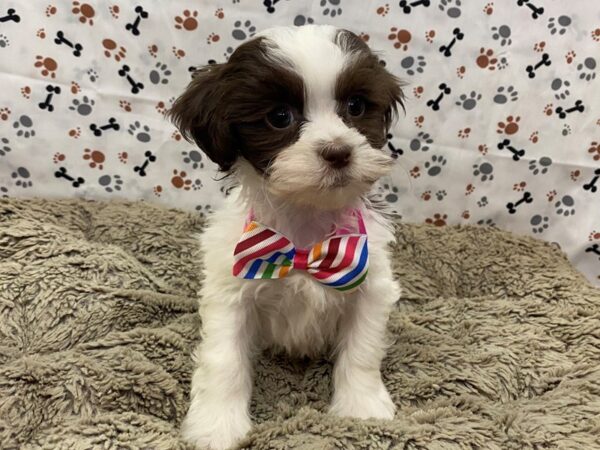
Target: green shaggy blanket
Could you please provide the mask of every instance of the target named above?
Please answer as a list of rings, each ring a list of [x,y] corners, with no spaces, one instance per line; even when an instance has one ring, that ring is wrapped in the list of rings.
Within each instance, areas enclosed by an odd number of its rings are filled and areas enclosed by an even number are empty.
[[[283,357],[264,356],[257,360],[252,410],[256,425],[240,446],[249,449],[600,449],[600,291],[590,286],[552,245],[489,228],[398,225],[393,266],[403,286],[403,295],[388,324],[393,343],[381,371],[398,409],[394,421],[338,419],[325,414],[330,394],[330,363],[326,361],[291,361]],[[202,219],[180,211],[163,209],[144,203],[110,203],[0,199],[0,449],[168,449],[187,448],[178,438],[178,427],[187,408],[191,366],[190,352],[200,337],[195,293],[200,285],[197,244],[193,236],[201,231]]]

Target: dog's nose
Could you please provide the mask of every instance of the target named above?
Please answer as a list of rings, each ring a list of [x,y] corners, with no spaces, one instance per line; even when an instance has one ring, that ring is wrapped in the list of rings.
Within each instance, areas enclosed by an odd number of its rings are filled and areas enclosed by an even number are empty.
[[[347,145],[327,145],[321,150],[321,154],[324,160],[328,162],[331,167],[339,169],[344,167],[348,165],[350,161],[352,152],[352,148]]]

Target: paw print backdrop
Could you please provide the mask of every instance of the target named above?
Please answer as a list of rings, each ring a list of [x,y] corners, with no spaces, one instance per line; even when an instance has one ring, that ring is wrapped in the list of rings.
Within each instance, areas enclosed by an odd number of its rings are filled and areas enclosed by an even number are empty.
[[[378,192],[405,221],[429,223],[436,226],[467,223],[496,226],[556,242],[593,282],[600,284],[600,20],[599,0],[562,1],[558,0],[421,0],[399,1],[343,0],[103,1],[1,1],[0,8],[0,195],[140,199],[153,200],[207,214],[221,203],[227,189],[220,184],[215,168],[198,150],[184,140],[164,116],[173,101],[189,81],[192,67],[226,60],[236,47],[264,28],[276,25],[298,26],[327,23],[353,30],[379,52],[388,69],[406,81],[406,112],[390,134],[386,149],[398,160],[394,175],[380,184]]]

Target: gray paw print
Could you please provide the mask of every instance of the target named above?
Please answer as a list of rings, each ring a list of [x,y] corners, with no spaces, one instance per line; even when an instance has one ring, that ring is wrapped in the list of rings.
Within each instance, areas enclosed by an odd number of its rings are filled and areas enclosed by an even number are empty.
[[[513,102],[518,100],[518,91],[515,90],[514,86],[511,85],[507,87],[501,86],[497,88],[497,94],[493,97],[493,101],[497,104],[505,104],[510,101]]]
[[[424,151],[428,151],[430,147],[428,146],[434,142],[431,138],[429,134],[424,132],[419,132],[416,138],[411,140],[409,146],[412,151],[416,151],[420,150]]]
[[[405,69],[406,73],[411,76],[415,75],[417,73],[423,73],[426,62],[424,56],[419,55],[415,58],[411,56],[408,56],[402,59],[400,63],[402,68]]]
[[[92,113],[95,102],[93,99],[89,99],[87,96],[83,96],[81,100],[77,99],[72,99],[72,104],[69,108],[69,110],[75,111],[79,114],[83,116],[87,116]]]
[[[227,60],[228,60],[231,55],[232,54],[234,50],[233,47],[228,47],[227,46],[226,51],[223,55],[226,61]]]
[[[19,187],[26,188],[31,187],[33,184],[30,179],[30,172],[24,167],[20,167],[10,175],[15,181],[15,185]]]
[[[92,83],[96,82],[99,78],[99,76],[97,72],[93,69],[90,69],[86,72],[89,78]]]
[[[447,193],[445,190],[439,190],[441,191],[437,191],[436,194],[435,194],[438,201],[441,201],[446,197]]]
[[[115,191],[120,191],[122,187],[123,181],[120,175],[104,175],[99,177],[98,181],[99,185],[104,187],[107,192],[111,193]]]
[[[477,201],[477,205],[481,208],[482,208],[488,205],[488,201],[487,196],[482,196],[480,200]]]
[[[461,106],[466,110],[471,110],[475,108],[479,100],[483,97],[475,91],[471,91],[469,95],[463,94],[460,96],[458,101],[456,101],[456,105]]]
[[[26,115],[21,115],[18,121],[13,122],[13,126],[17,131],[17,136],[27,138],[35,136],[35,131],[32,129],[33,123],[32,119]]]
[[[304,15],[297,15],[294,19],[293,24],[296,26],[302,26],[308,24],[313,24],[314,20],[313,19],[309,17],[305,17]]]
[[[451,18],[458,18],[461,14],[461,0],[441,0],[439,7],[440,11],[446,11],[447,15]]]
[[[432,176],[436,176],[440,174],[444,165],[446,165],[447,161],[444,157],[436,155],[432,155],[430,163],[429,161],[425,162],[424,166],[427,171],[428,175]]]
[[[213,212],[211,206],[209,205],[197,205],[195,208],[195,209],[198,213],[200,217],[205,218],[205,217]]]
[[[495,228],[496,226],[495,221],[494,223],[493,219],[482,219],[477,222],[477,225],[482,226],[489,226]]]
[[[567,136],[571,134],[571,127],[567,124],[565,124],[562,129],[561,134],[566,137]]]
[[[542,216],[538,214],[535,215],[530,218],[530,223],[532,226],[532,232],[535,233],[543,233],[549,226],[549,218],[545,216]]]
[[[547,157],[541,157],[538,161],[534,160],[530,161],[529,166],[529,170],[533,172],[534,175],[542,174],[542,175],[547,173],[550,166],[551,166],[552,162],[551,158]]]
[[[570,195],[566,195],[560,200],[555,203],[556,212],[558,215],[562,215],[566,217],[570,216],[575,214],[575,209],[573,208],[575,204],[575,200]]]
[[[137,121],[129,125],[128,133],[133,136],[135,136],[137,140],[143,143],[148,143],[151,139],[149,132],[150,130],[148,126],[144,125],[142,126],[139,121]]]
[[[184,163],[192,165],[193,169],[203,168],[204,166],[202,160],[202,156],[200,152],[196,150],[192,150],[188,152],[186,151],[182,151],[183,159]]]
[[[246,20],[245,22],[239,21],[234,22],[234,29],[232,32],[232,37],[237,40],[241,41],[253,36],[256,31],[256,27],[252,25],[251,20]]]
[[[0,186],[0,197],[3,198],[8,198],[8,189],[5,187],[4,186]]]
[[[492,32],[493,32],[492,36],[494,40],[499,40],[501,46],[510,45],[512,44],[511,34],[511,30],[509,26],[505,25],[502,25],[498,27],[492,27]]]
[[[329,15],[330,17],[334,17],[342,14],[342,10],[339,6],[342,0],[321,0],[320,5],[323,9],[323,15]]]
[[[474,170],[472,175],[480,177],[482,182],[488,181],[492,181],[494,179],[493,170],[493,165],[487,162],[479,164],[474,164],[473,167]]]
[[[399,191],[397,187],[388,185],[389,184],[385,184],[379,188],[381,192],[381,194],[384,200],[389,203],[393,203],[397,202],[399,198],[398,195]]]
[[[4,156],[11,151],[11,149],[9,145],[10,141],[6,138],[1,138],[0,141],[0,156]]]
[[[150,81],[154,84],[167,84],[169,81],[169,76],[173,73],[169,70],[167,65],[160,62],[157,62],[154,69],[150,71],[149,76]]]
[[[10,45],[10,41],[4,34],[0,34],[0,48],[4,48],[9,46]]]
[[[558,100],[563,100],[567,98],[570,94],[569,88],[571,85],[568,80],[563,80],[560,78],[555,78],[551,83],[551,88],[555,93],[555,98]]]
[[[577,66],[577,70],[580,72],[579,77],[580,79],[588,81],[595,79],[596,75],[595,71],[597,66],[596,60],[592,57],[587,57],[584,61]]]
[[[570,17],[565,15],[560,15],[557,20],[554,16],[550,18],[547,26],[553,36],[555,34],[558,32],[559,35],[563,35],[566,31],[568,26],[570,25],[572,21]]]

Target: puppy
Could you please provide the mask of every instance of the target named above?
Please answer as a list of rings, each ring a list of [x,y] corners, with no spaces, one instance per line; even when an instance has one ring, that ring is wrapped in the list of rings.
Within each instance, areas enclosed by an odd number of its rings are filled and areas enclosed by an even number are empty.
[[[196,365],[191,385],[191,404],[182,429],[184,439],[200,448],[225,449],[235,444],[251,427],[249,408],[252,386],[252,355],[267,346],[298,356],[312,356],[328,351],[335,359],[331,414],[362,418],[393,418],[395,407],[380,376],[380,365],[385,353],[385,331],[389,313],[401,292],[393,278],[387,246],[394,236],[384,217],[373,208],[366,197],[375,181],[390,171],[393,159],[383,149],[389,127],[403,97],[398,80],[384,69],[377,58],[356,34],[327,25],[269,29],[239,47],[225,64],[212,65],[200,70],[170,111],[171,118],[186,139],[193,140],[222,171],[232,175],[239,184],[220,211],[215,212],[201,237],[204,282],[199,296],[203,338],[194,355]]]

